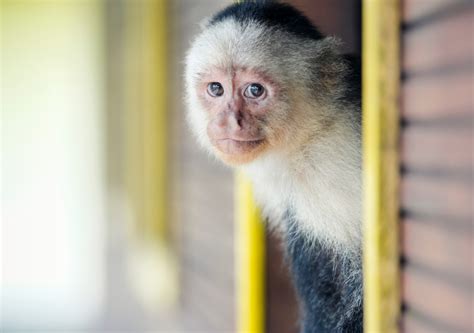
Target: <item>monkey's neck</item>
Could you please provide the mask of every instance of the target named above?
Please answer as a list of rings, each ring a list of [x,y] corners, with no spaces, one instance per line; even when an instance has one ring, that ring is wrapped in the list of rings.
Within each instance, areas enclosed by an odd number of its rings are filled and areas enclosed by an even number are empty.
[[[254,191],[257,202],[262,206],[264,214],[268,216],[271,223],[282,221],[284,214],[288,211],[292,212],[299,228],[310,240],[314,239],[327,244],[333,248],[360,252],[361,232],[360,228],[361,212],[361,160],[360,137],[357,129],[339,123],[330,133],[323,137],[319,137],[309,141],[299,149],[291,152],[286,151],[269,153],[243,168],[254,184]]]

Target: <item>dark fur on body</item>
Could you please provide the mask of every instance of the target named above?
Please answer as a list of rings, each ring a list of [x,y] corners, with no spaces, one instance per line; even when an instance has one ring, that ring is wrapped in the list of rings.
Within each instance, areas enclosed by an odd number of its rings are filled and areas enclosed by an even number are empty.
[[[287,228],[286,237],[286,254],[293,272],[293,280],[300,302],[302,312],[301,333],[363,333],[362,289],[362,281],[361,258],[344,256],[323,244],[317,241],[308,240],[305,235],[299,232],[296,222],[289,213],[285,223]]]
[[[283,133],[277,137],[282,139],[284,150],[279,145],[280,141],[270,147],[275,150],[242,166],[254,184],[255,194],[265,213],[280,222],[277,228],[283,233],[294,282],[301,304],[303,333],[362,333],[362,287],[360,215],[360,63],[357,58],[338,54],[338,40],[324,36],[296,9],[286,4],[270,1],[246,1],[226,8],[208,21],[204,33],[197,41],[188,58],[188,72],[189,106],[200,105],[193,90],[201,78],[199,70],[206,71],[210,63],[231,69],[235,64],[250,68],[256,67],[282,83],[282,100],[289,106],[282,112],[268,112],[266,122],[272,123],[284,118]],[[195,111],[190,113],[190,121],[199,140],[206,149],[212,150],[205,132],[206,116]],[[248,36],[256,39],[250,41],[240,36]]]

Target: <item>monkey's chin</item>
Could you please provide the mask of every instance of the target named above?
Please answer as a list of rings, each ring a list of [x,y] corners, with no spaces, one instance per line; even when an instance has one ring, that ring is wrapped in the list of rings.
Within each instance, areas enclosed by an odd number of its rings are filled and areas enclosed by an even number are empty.
[[[219,140],[214,143],[215,152],[218,158],[222,160],[225,163],[231,166],[236,166],[244,164],[249,163],[257,158],[262,152],[265,148],[265,140],[245,141],[240,141],[229,139],[224,140]]]

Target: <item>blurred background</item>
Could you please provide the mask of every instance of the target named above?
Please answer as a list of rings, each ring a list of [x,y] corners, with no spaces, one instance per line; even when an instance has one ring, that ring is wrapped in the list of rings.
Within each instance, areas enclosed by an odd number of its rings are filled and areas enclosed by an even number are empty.
[[[92,332],[209,329],[230,330],[234,327],[233,240],[233,177],[231,172],[199,152],[183,121],[182,88],[181,76],[184,53],[203,18],[226,5],[226,1],[78,0],[8,0],[1,3],[2,89],[2,260],[1,331],[88,331]]]
[[[135,332],[157,330],[218,332],[235,330],[233,173],[198,150],[183,121],[183,89],[182,76],[184,55],[202,20],[232,2],[219,0],[63,0],[4,0],[1,4],[2,153],[1,200],[2,217],[1,330],[6,332],[21,331],[119,331]],[[337,8],[326,1],[315,7],[309,1],[293,1],[302,9],[319,17],[322,25],[347,38],[346,50],[358,50],[359,29],[352,29],[333,19]],[[296,329],[296,307],[282,263],[276,260],[274,271],[285,273],[283,282],[289,296],[281,289],[290,309],[287,322]],[[347,15],[355,20],[360,13],[356,1],[346,2]]]
[[[235,330],[234,189],[233,173],[198,150],[183,121],[183,59],[192,37],[200,30],[199,22],[232,2],[219,0],[6,0],[1,2],[2,166],[1,204],[2,212],[2,260],[1,329],[6,332],[36,330],[49,331],[119,331],[135,332],[157,330],[221,332]],[[359,52],[359,1],[322,1],[317,6],[308,1],[293,1],[299,8],[320,21],[320,26],[346,39],[345,50]],[[296,329],[296,306],[278,247],[274,245],[275,261],[270,266],[283,281],[276,280],[276,306],[275,318],[286,312],[284,322]],[[278,297],[289,304],[278,308]],[[346,17],[354,26],[339,24]]]
[[[234,179],[232,171],[200,152],[184,121],[182,72],[184,55],[193,36],[199,31],[199,22],[232,1],[219,0],[2,0],[0,7],[1,77],[1,284],[0,331],[5,332],[33,331],[56,332],[235,331],[236,321],[234,202]],[[406,332],[456,332],[472,330],[472,239],[473,48],[474,14],[472,0],[400,0],[401,83],[400,126],[400,212],[403,327]],[[297,306],[276,235],[266,235],[265,284],[265,323],[267,333],[297,332]],[[360,54],[361,0],[291,0],[326,33],[343,39],[343,51]]]

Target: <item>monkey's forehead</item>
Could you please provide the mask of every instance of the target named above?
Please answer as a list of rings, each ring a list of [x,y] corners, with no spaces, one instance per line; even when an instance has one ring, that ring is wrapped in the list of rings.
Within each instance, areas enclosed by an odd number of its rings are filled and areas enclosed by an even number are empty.
[[[296,70],[300,70],[311,55],[301,48],[308,50],[309,43],[304,43],[291,35],[273,27],[266,26],[258,22],[250,21],[243,24],[233,19],[229,19],[212,24],[194,40],[187,57],[187,75],[193,75],[210,72],[213,68],[229,69],[237,67],[256,69],[273,77],[284,78]],[[300,68],[291,68],[295,64],[299,64]]]
[[[190,50],[188,59],[191,64],[197,65],[202,69],[207,66],[224,68],[231,65],[251,67],[264,65],[263,59],[268,58],[267,53],[271,52],[269,51],[268,39],[272,37],[269,30],[265,37],[265,27],[256,23],[253,23],[243,26],[232,18],[212,25],[205,29],[195,40]]]

